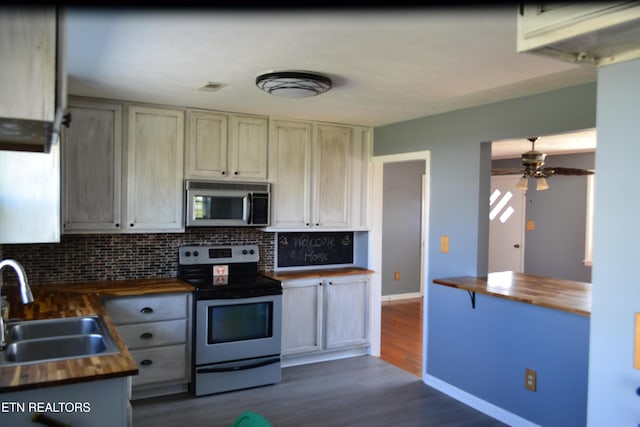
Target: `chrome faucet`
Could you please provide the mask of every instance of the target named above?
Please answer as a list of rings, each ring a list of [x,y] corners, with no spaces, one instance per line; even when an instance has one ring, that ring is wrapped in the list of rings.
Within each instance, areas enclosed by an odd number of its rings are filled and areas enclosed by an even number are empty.
[[[28,304],[33,302],[34,300],[31,290],[29,286],[25,270],[21,264],[14,260],[8,259],[0,261],[0,274],[4,267],[12,267],[19,281],[21,297],[23,304]],[[5,334],[6,334],[4,320],[0,314],[0,350],[4,349],[6,345]],[[2,312],[1,301],[0,299],[0,313]]]

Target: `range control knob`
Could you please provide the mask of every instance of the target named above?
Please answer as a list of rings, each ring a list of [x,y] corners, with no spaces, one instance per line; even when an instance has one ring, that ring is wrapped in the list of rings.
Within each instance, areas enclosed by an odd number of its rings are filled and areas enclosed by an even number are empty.
[[[199,253],[198,251],[194,251],[193,255],[196,257],[200,254]]]
[[[245,255],[249,254],[248,253],[248,251],[249,250],[246,249],[242,250],[242,254]]]
[[[190,251],[186,251],[185,254],[186,258],[187,257],[191,256],[191,252]]]
[[[255,252],[252,248],[249,252],[252,256]]]

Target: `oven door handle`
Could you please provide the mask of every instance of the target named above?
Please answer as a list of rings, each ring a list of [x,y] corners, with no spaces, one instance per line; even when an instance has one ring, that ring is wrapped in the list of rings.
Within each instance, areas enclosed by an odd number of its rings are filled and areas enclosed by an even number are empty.
[[[216,368],[198,368],[196,373],[215,373],[230,372],[246,370],[253,369],[278,363],[280,362],[280,358],[273,358],[252,364],[237,366],[226,367]]]

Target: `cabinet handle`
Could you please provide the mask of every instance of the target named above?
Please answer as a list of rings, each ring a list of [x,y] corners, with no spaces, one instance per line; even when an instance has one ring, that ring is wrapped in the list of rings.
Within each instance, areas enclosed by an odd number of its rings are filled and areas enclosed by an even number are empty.
[[[141,313],[148,314],[153,313],[154,310],[150,307],[145,307],[140,310]]]
[[[143,333],[140,337],[142,339],[151,339],[153,336],[153,334],[148,332]]]
[[[140,362],[141,367],[142,366],[148,366],[152,365],[153,361],[149,359],[145,359]]]
[[[67,113],[67,114],[63,116],[63,120],[62,120],[61,124],[68,128],[69,128],[72,120],[72,116],[71,113]]]

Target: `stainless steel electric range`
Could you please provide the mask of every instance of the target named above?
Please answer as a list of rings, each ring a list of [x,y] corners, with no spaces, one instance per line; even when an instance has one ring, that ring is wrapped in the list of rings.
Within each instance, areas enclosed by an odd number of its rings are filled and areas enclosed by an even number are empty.
[[[193,330],[193,358],[191,391],[198,396],[276,383],[281,381],[281,344],[282,288],[281,283],[258,272],[259,251],[257,245],[234,245],[230,246],[185,246],[179,248],[178,277],[195,286]]]

